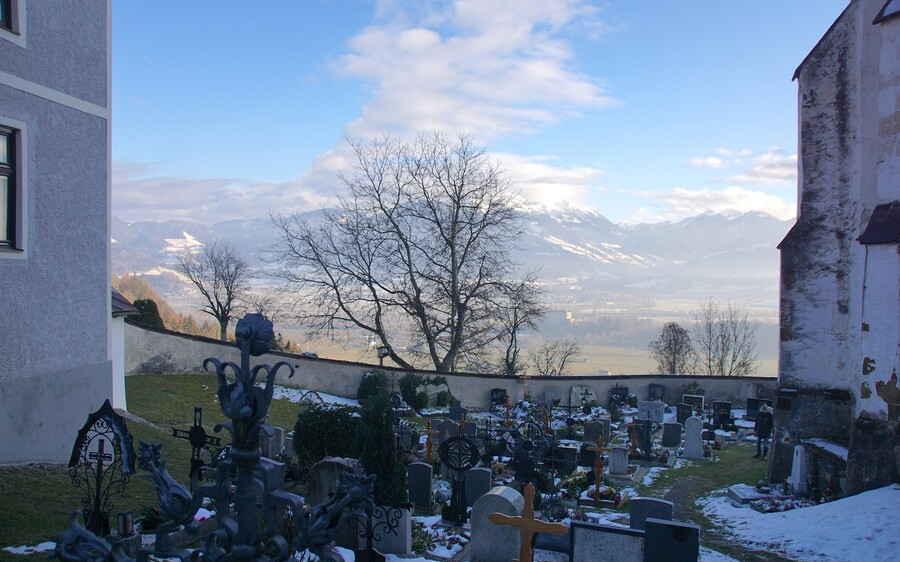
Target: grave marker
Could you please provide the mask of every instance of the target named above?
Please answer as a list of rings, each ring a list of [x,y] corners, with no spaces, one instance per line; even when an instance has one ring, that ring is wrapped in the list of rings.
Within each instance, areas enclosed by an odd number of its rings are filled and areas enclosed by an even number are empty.
[[[653,518],[663,520],[671,520],[673,516],[674,508],[673,502],[657,498],[641,497],[635,497],[630,499],[630,517],[629,524],[631,528],[645,530],[645,521],[649,518]]]
[[[194,424],[187,430],[178,429],[172,428],[172,434],[174,437],[187,440],[191,444],[192,450],[192,455],[190,465],[189,478],[191,481],[191,489],[193,492],[193,475],[203,468],[205,464],[201,457],[202,450],[221,446],[221,438],[208,435],[202,424],[202,407],[194,407]],[[202,476],[202,471],[198,476]]]
[[[684,450],[684,454],[685,458],[700,459],[704,457],[702,440],[703,422],[699,417],[693,416],[686,420],[685,425]]]
[[[661,402],[638,401],[637,410],[638,408],[638,418],[644,420],[649,420],[656,424],[663,423],[666,405]]]
[[[477,500],[491,489],[492,477],[492,472],[490,468],[476,467],[467,471],[464,480],[467,507],[472,507]]]
[[[510,526],[520,530],[520,540],[519,557],[513,562],[533,562],[533,551],[531,545],[532,538],[538,532],[543,532],[555,535],[565,535],[568,531],[565,525],[558,523],[550,523],[534,519],[534,496],[535,492],[533,484],[529,483],[526,487],[524,497],[525,501],[521,516],[511,516],[500,513],[492,513],[487,517],[493,524]]]
[[[410,501],[414,504],[416,509],[422,511],[431,512],[433,503],[432,492],[432,488],[433,468],[430,464],[422,462],[412,462],[407,467],[407,476],[408,496]]]
[[[662,447],[678,447],[681,443],[682,429],[683,427],[681,423],[670,423],[663,423]]]
[[[688,418],[694,415],[693,405],[685,403],[681,403],[676,406],[676,421],[683,425]]]
[[[472,509],[470,551],[469,555],[471,562],[507,562],[511,561],[515,552],[519,550],[520,537],[516,529],[507,526],[495,525],[488,518],[491,513],[501,513],[511,517],[521,515],[525,503],[524,498],[519,492],[512,488],[504,486],[499,486],[493,488],[486,494],[476,500]]]
[[[751,421],[755,421],[759,411],[760,407],[764,404],[772,408],[773,406],[773,401],[769,399],[747,398],[746,412],[745,419]]]
[[[576,521],[572,521],[570,528],[571,545],[569,554],[571,562],[644,562],[644,531],[616,526]],[[666,558],[661,558],[657,560],[669,560]]]
[[[698,415],[704,413],[704,395],[694,395],[684,394],[682,398],[682,403],[689,404],[691,405],[693,409]]]
[[[804,445],[796,445],[794,448],[791,469],[791,473],[788,481],[794,492],[800,494],[804,494],[808,492],[807,477],[807,466],[806,451]]]
[[[644,548],[644,562],[668,560],[683,562],[699,562],[699,541],[700,527],[695,524],[648,518],[645,523]]]
[[[627,475],[628,455],[627,449],[623,447],[612,447],[610,451],[609,460],[609,468],[608,470],[610,475]]]

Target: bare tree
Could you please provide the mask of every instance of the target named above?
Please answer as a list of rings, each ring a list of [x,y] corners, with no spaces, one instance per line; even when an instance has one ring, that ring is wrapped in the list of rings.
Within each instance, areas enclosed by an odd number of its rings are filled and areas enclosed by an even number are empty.
[[[574,361],[581,353],[580,346],[575,342],[568,340],[564,340],[543,345],[535,350],[531,351],[529,355],[532,365],[540,375],[564,375],[569,374],[568,370],[572,361]]]
[[[233,314],[238,300],[246,289],[251,276],[251,271],[248,263],[233,246],[226,242],[214,242],[203,247],[199,254],[185,254],[179,257],[176,266],[176,270],[187,277],[197,288],[206,301],[201,311],[214,317],[219,324],[221,340],[226,340],[228,325]]]
[[[675,322],[669,322],[664,325],[658,338],[650,342],[648,346],[648,351],[657,364],[657,371],[661,373],[674,374],[680,374],[687,373],[692,365],[694,353],[689,332],[679,324]]]
[[[522,332],[529,329],[536,329],[536,323],[546,312],[546,308],[542,303],[542,291],[538,285],[535,274],[530,274],[518,283],[505,288],[506,296],[505,305],[498,303],[497,316],[502,332],[501,340],[506,342],[503,352],[502,365],[502,374],[509,376],[515,376],[517,372],[523,369],[525,362],[520,360],[521,350],[519,342],[519,337]]]
[[[693,330],[693,339],[695,351],[695,370],[699,373],[713,375],[717,374],[735,376],[753,374],[758,369],[756,346],[757,325],[749,320],[748,314],[734,306],[729,302],[726,309],[721,309],[717,303],[711,300],[702,304],[700,308],[695,314]]]
[[[366,331],[378,344],[390,347],[390,358],[401,367],[412,368],[417,357],[395,343],[410,330],[422,357],[439,372],[454,371],[463,355],[475,355],[495,343],[503,332],[497,328],[495,303],[504,299],[516,265],[509,259],[510,247],[520,232],[517,212],[513,209],[509,183],[498,168],[468,137],[461,135],[454,140],[440,133],[423,134],[410,144],[388,135],[366,144],[351,142],[357,160],[351,172],[339,176],[345,189],[338,211],[325,212],[324,220],[317,224],[294,217],[272,216],[281,236],[275,251],[287,287],[296,291],[303,304],[299,318],[314,332],[335,335],[336,330],[350,327]]]

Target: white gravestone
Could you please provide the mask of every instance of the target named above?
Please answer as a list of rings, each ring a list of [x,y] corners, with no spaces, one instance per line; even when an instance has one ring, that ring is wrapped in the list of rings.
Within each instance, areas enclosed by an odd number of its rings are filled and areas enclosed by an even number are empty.
[[[684,457],[694,459],[701,459],[704,457],[702,440],[703,424],[702,420],[696,416],[692,416],[685,421],[684,450]]]
[[[663,423],[666,404],[658,401],[638,401],[637,407],[638,409],[638,419],[650,420],[654,423]]]
[[[495,524],[488,519],[489,515],[493,513],[499,513],[511,516],[521,516],[525,503],[524,497],[517,491],[512,488],[498,485],[476,500],[472,509],[471,522],[471,534],[469,558],[470,562],[510,562],[518,555],[520,544],[520,533],[519,529],[509,526]]]
[[[627,449],[623,447],[612,447],[609,453],[609,475],[627,475],[628,455]]]
[[[803,445],[796,445],[794,448],[791,472],[789,479],[789,483],[795,493],[807,493],[807,471],[806,452]]]

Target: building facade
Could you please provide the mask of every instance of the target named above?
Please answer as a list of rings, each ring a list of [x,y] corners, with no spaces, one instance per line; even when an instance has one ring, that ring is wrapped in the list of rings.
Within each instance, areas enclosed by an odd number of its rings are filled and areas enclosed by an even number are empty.
[[[900,401],[897,379],[900,368],[900,155],[900,0],[853,0],[797,69],[799,122],[798,219],[781,244],[781,273],[779,391],[776,403],[776,427],[770,473],[772,482],[783,482],[790,474],[795,445],[807,443],[822,450],[822,464],[808,463],[810,488],[848,495],[898,481],[900,451],[897,430]]]
[[[87,415],[112,396],[110,336],[111,308],[109,278],[110,171],[110,7],[107,0],[0,0],[0,463],[67,461],[75,437]]]

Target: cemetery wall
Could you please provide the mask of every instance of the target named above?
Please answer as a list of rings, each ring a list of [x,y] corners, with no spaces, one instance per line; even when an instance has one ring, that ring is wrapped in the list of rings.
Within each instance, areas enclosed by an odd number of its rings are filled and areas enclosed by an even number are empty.
[[[774,445],[769,477],[776,483],[787,478],[795,445],[803,438],[818,437],[850,447],[844,493],[855,493],[886,484],[900,475],[900,458],[895,453],[900,400],[896,374],[900,367],[897,343],[900,339],[900,268],[896,235],[886,234],[897,225],[900,202],[896,188],[900,179],[899,120],[900,102],[895,94],[900,75],[900,17],[875,22],[884,1],[861,0],[851,3],[797,69],[800,130],[798,200],[798,220],[781,245],[781,335],[779,366],[779,398],[776,402]],[[876,223],[876,235],[867,237],[879,206],[890,215]]]
[[[0,364],[0,463],[30,460],[52,462],[68,461],[69,453],[61,443],[71,444],[84,419],[110,396],[110,340],[109,231],[110,209],[109,145],[108,14],[106,1],[65,5],[45,1],[21,3],[17,34],[0,28],[0,126],[13,130],[15,180],[9,184],[16,196],[13,202],[16,227],[13,246],[0,246],[0,335],[3,349]],[[5,193],[0,206],[6,214]]]
[[[523,399],[527,391],[540,400],[558,397],[566,406],[573,385],[586,385],[592,389],[600,401],[605,403],[608,397],[608,389],[615,385],[625,386],[640,399],[648,398],[650,384],[662,384],[665,388],[664,400],[673,404],[678,402],[686,386],[695,382],[711,398],[733,401],[738,408],[748,397],[773,396],[776,381],[775,377],[735,377],[688,375],[639,375],[512,377],[469,373],[445,374],[451,391],[463,406],[482,409],[489,407],[491,389],[503,388],[512,399]],[[239,352],[233,344],[223,344],[217,340],[143,328],[126,323],[126,374],[155,373],[166,374],[203,372],[201,364],[206,357],[215,357],[221,360],[239,361]],[[288,380],[285,369],[278,376],[277,383],[349,397],[355,396],[359,381],[366,371],[377,368],[373,365],[271,352],[253,360],[253,364],[286,361],[295,366],[296,374]],[[401,376],[407,371],[385,367],[384,371]],[[416,371],[426,375],[438,374],[430,371]]]

